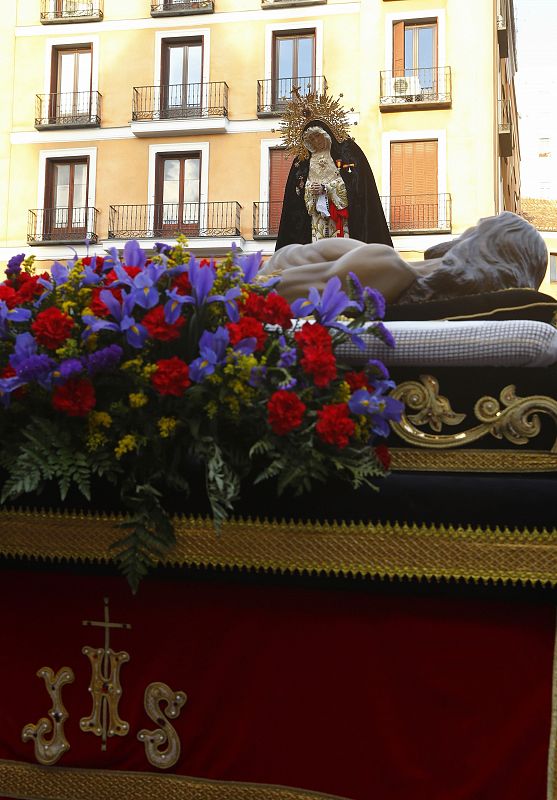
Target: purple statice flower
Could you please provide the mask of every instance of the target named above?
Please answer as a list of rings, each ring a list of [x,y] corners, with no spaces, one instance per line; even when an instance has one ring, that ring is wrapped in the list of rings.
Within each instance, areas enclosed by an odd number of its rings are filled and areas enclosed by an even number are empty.
[[[395,340],[392,334],[385,326],[382,322],[378,322],[366,330],[369,332],[371,332],[383,341],[386,346],[393,348],[395,347]]]
[[[359,279],[355,273],[349,272],[349,279],[351,292],[355,306],[362,314],[365,310],[370,317],[382,319],[385,314],[386,306],[384,297],[380,292],[368,286],[363,287]]]
[[[112,344],[108,346],[90,354],[87,359],[87,367],[90,374],[93,375],[100,372],[109,372],[114,370],[119,364],[123,355],[123,350],[118,344]]]
[[[82,361],[76,358],[70,358],[61,362],[57,371],[60,377],[65,381],[81,373],[84,368]]]
[[[26,383],[35,381],[47,389],[50,384],[50,380],[52,371],[55,366],[55,361],[46,355],[31,355],[26,358],[21,359],[15,368],[17,377]]]
[[[21,264],[26,256],[22,253],[11,257],[8,262],[7,267],[5,271],[7,276],[18,275],[21,271]]]
[[[295,365],[297,360],[297,353],[296,348],[289,348],[285,338],[282,334],[278,340],[279,345],[281,349],[281,354],[278,363],[278,367],[289,368]]]
[[[257,366],[252,368],[248,382],[251,387],[257,388],[262,385],[266,377],[267,373],[267,368],[264,366]]]
[[[298,382],[296,378],[291,376],[286,378],[277,385],[280,390],[290,390],[296,387]]]
[[[371,378],[389,379],[389,374],[388,370],[383,362],[379,360],[373,359],[368,360],[367,368],[371,373]]]

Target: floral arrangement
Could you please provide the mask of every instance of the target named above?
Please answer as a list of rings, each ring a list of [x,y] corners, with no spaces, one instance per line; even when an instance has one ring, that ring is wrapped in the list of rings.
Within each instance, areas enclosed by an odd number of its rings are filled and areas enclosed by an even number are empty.
[[[0,291],[0,420],[2,440],[0,463],[6,475],[0,499],[4,503],[56,481],[63,501],[72,486],[90,500],[92,480],[100,477],[117,485],[126,517],[124,535],[113,546],[132,587],[175,542],[171,519],[165,507],[165,494],[171,490],[187,493],[191,464],[204,466],[207,493],[217,527],[232,510],[243,480],[275,480],[279,494],[289,487],[300,493],[334,475],[358,487],[388,472],[388,450],[377,441],[389,433],[388,420],[400,418],[401,404],[387,395],[393,385],[383,364],[372,360],[364,370],[355,371],[337,361],[334,348],[350,339],[361,348],[363,327],[392,344],[390,335],[378,319],[384,315],[384,298],[352,277],[346,294],[337,277],[330,280],[322,294],[314,289],[290,306],[273,288],[277,280],[259,281],[260,253],[241,257],[235,250],[219,263],[194,258],[181,239],[175,247],[159,244],[150,259],[134,240],[126,243],[122,260],[115,248],[104,257],[76,257],[66,265],[56,262],[49,273],[35,274],[33,257],[15,256],[9,261]]]

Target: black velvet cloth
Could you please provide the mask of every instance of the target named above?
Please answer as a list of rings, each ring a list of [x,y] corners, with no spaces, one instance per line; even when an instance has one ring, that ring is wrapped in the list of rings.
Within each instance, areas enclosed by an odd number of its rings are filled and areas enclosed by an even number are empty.
[[[331,156],[335,162],[353,166],[341,167],[340,172],[346,186],[348,199],[348,225],[350,238],[356,239],[366,243],[381,243],[393,246],[374,176],[366,156],[352,138],[338,143],[326,123],[313,121],[305,127],[319,126],[331,136]],[[309,158],[301,161],[296,160],[290,170],[285,189],[282,211],[276,245],[277,250],[288,244],[304,244],[311,243],[311,220],[304,203],[304,189],[309,171]]]

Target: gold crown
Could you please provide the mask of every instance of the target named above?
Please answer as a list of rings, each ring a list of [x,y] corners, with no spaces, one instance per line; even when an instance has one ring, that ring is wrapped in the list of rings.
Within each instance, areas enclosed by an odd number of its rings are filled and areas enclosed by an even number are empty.
[[[309,157],[309,152],[302,142],[303,129],[311,122],[321,121],[327,124],[337,141],[343,141],[350,138],[348,130],[349,124],[346,112],[339,102],[342,93],[337,100],[327,94],[327,87],[322,93],[312,92],[301,94],[300,87],[293,87],[292,92],[293,97],[287,104],[280,126],[280,130],[287,154],[298,159],[303,160]]]

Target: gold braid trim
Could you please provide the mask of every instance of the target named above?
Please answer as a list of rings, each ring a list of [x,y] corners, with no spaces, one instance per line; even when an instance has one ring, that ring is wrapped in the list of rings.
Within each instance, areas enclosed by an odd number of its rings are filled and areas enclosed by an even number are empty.
[[[547,531],[444,525],[425,525],[390,523],[329,523],[236,519],[223,524],[219,536],[215,532],[212,520],[182,516],[174,519],[177,544],[161,563],[173,566],[215,567],[270,571],[276,573],[322,573],[333,576],[377,576],[382,578],[413,577],[429,579],[463,579],[475,582],[500,581],[516,584],[539,583],[557,586],[557,529]],[[108,562],[112,560],[110,545],[119,536],[115,524],[123,518],[33,511],[5,511],[0,514],[0,554],[9,557],[29,557],[44,560],[79,562]]]
[[[430,450],[414,448],[390,448],[392,471],[458,472],[475,473],[491,473],[557,472],[557,453],[534,450],[514,451],[503,449]]]
[[[143,800],[159,800],[163,797],[167,800],[344,800],[336,796],[292,788],[259,784],[205,780],[169,774],[165,775],[149,773],[49,767],[45,767],[0,759],[0,788],[3,797],[25,800],[97,800],[104,797],[113,800],[127,800],[134,797]]]

